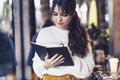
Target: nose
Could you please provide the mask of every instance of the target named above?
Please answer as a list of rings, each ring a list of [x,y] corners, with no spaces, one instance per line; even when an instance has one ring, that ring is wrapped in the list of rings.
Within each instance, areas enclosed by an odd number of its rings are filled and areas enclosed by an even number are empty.
[[[59,15],[57,20],[59,21],[57,22],[61,22],[62,21],[62,17],[63,16]]]

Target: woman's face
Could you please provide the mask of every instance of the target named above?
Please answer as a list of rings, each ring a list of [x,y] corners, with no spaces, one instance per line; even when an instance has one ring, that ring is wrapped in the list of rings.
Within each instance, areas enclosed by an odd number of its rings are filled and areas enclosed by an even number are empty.
[[[52,15],[55,26],[62,29],[67,29],[68,26],[71,20],[72,16],[68,15],[66,12],[62,11],[61,6],[60,8],[57,4],[53,10]]]

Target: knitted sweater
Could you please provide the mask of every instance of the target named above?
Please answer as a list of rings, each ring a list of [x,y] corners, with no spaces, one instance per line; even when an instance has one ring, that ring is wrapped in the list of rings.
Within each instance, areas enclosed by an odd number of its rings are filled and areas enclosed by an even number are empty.
[[[90,49],[86,57],[82,58],[79,57],[74,55],[74,56],[71,55],[71,51],[70,54],[72,57],[74,64],[74,66],[62,66],[54,67],[47,69],[46,70],[43,66],[44,61],[42,61],[38,56],[36,52],[35,55],[33,59],[33,69],[37,76],[40,76],[38,77],[42,78],[44,74],[48,74],[52,75],[59,76],[67,74],[69,74],[73,75],[77,78],[85,78],[89,76],[93,70],[94,64],[92,50],[90,45],[88,45],[89,49]],[[64,45],[65,46],[69,48],[68,45],[68,35],[69,31],[67,30],[60,29],[54,26],[50,26],[52,27],[48,27],[41,29],[36,40],[36,43],[43,46],[50,47],[58,47],[62,46],[59,44],[62,42]]]

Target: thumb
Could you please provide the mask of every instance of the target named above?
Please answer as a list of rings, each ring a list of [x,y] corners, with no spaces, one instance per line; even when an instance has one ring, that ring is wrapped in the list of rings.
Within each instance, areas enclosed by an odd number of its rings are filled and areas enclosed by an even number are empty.
[[[47,57],[49,57],[48,53],[45,57],[45,60],[50,59]]]

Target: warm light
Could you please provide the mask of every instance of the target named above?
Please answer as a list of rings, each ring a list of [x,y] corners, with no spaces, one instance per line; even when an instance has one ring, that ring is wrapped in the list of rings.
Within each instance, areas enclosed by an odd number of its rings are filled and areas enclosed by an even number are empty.
[[[90,6],[89,14],[88,21],[88,28],[91,29],[92,28],[91,25],[93,22],[94,24],[97,28],[98,24],[98,19],[97,10],[96,1],[94,0],[92,0]]]

